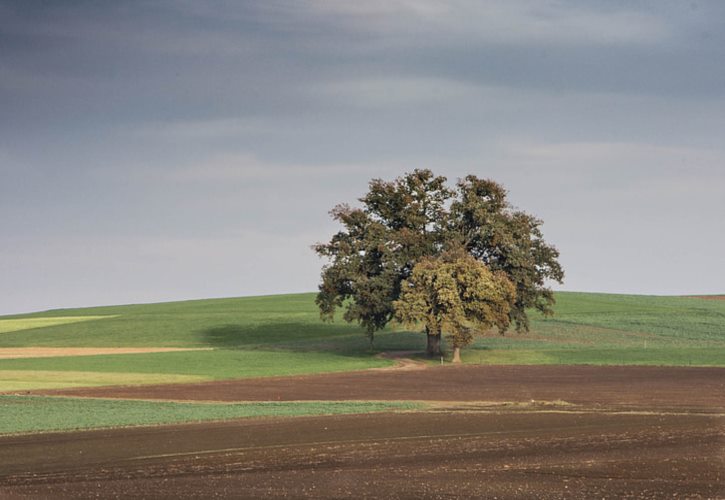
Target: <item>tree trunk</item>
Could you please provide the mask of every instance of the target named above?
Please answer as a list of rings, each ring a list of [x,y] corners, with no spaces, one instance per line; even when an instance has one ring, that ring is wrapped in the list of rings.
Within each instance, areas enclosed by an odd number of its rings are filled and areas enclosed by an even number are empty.
[[[427,347],[426,351],[428,356],[437,358],[442,356],[441,345],[441,334],[433,334],[427,331]]]
[[[455,363],[459,364],[461,363],[460,352],[460,347],[454,347],[453,353],[453,357],[452,362]]]

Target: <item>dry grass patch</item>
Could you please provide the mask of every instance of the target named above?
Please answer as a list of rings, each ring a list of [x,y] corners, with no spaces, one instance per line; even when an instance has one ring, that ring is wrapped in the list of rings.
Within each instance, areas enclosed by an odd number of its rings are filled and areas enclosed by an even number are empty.
[[[25,347],[21,348],[0,348],[0,359],[37,358],[76,356],[109,355],[122,354],[135,354],[186,351],[211,350],[211,348],[175,348],[153,347],[121,347],[117,348],[73,347],[68,348],[50,347]]]
[[[138,385],[176,383],[191,383],[211,380],[207,377],[201,376],[172,374],[114,373],[79,371],[5,370],[0,370],[0,392],[13,392],[43,389],[54,389],[80,387],[92,387],[122,385]]]
[[[0,334],[24,330],[43,328],[52,326],[83,322],[87,321],[111,318],[118,317],[114,315],[107,315],[105,316],[76,316],[54,317],[39,317],[15,319],[0,319]]]

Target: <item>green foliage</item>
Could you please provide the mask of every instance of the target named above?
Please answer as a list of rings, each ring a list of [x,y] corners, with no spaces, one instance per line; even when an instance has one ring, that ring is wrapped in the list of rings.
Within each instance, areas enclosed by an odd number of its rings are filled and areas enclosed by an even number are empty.
[[[423,258],[413,269],[411,277],[403,283],[403,288],[399,300],[394,302],[397,318],[403,323],[409,325],[423,324],[427,333],[435,335],[445,334],[456,349],[472,343],[474,332],[482,333],[496,326],[502,334],[508,328],[510,310],[515,298],[515,288],[503,272],[493,272],[484,264],[464,252],[445,253],[439,258]]]
[[[361,323],[372,340],[374,332],[382,329],[392,318],[394,313],[393,302],[399,297],[401,281],[409,276],[415,263],[424,256],[434,254],[443,246],[446,217],[445,205],[452,193],[445,185],[445,177],[435,177],[429,170],[417,170],[391,183],[376,179],[370,182],[368,194],[361,199],[364,209],[340,205],[331,210],[331,215],[346,228],[334,235],[329,243],[316,245],[315,250],[321,256],[331,259],[333,263],[323,268],[317,303],[323,318],[331,319],[337,307],[346,306],[345,321]]]
[[[467,251],[495,271],[503,271],[516,286],[516,300],[511,310],[511,320],[516,323],[517,331],[527,331],[530,325],[527,310],[534,309],[546,315],[553,315],[554,296],[552,291],[545,286],[547,280],[561,283],[565,275],[558,261],[559,251],[545,242],[540,228],[542,221],[524,212],[514,210],[506,199],[506,190],[495,182],[470,175],[458,182],[458,198],[451,204],[450,215],[453,234],[460,239]]]
[[[344,320],[359,323],[365,328],[370,338],[393,318],[395,301],[400,298],[401,283],[410,277],[416,264],[425,257],[433,257],[460,247],[495,271],[502,271],[515,285],[518,296],[508,314],[519,330],[526,330],[530,326],[526,310],[533,308],[545,314],[551,314],[554,301],[552,291],[545,286],[546,280],[562,282],[563,274],[556,249],[545,242],[540,229],[541,221],[523,212],[513,210],[506,198],[506,191],[495,182],[470,176],[458,182],[456,190],[446,187],[444,177],[436,176],[429,170],[416,170],[390,182],[374,179],[370,184],[368,193],[360,199],[362,209],[341,205],[332,210],[331,215],[344,227],[327,243],[316,244],[315,249],[320,256],[330,259],[330,263],[323,268],[317,301],[322,317],[328,319],[332,318],[337,308],[345,307]]]
[[[170,402],[134,401],[76,398],[59,398],[35,396],[0,396],[0,434],[84,429],[138,425],[153,425],[200,421],[236,419],[245,417],[323,415],[409,410],[422,407],[415,403],[381,402],[268,402],[223,404]]]

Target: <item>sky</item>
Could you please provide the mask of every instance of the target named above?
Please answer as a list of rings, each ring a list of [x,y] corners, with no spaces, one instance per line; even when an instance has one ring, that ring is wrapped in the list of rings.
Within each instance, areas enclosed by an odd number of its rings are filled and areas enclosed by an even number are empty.
[[[515,206],[543,219],[544,238],[559,249],[567,279],[555,289],[620,293],[671,294],[725,293],[725,3],[719,1],[367,0],[161,1],[127,2],[0,0],[0,315],[64,307],[315,291],[323,263],[309,246],[328,239],[338,228],[327,212],[339,202],[356,203],[372,178],[392,179],[416,168],[429,168],[453,182],[469,173],[502,182]]]

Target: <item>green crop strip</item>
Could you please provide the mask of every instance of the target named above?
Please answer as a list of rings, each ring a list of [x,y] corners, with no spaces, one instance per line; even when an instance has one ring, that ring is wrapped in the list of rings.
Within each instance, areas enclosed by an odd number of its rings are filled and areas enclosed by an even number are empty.
[[[420,408],[421,404],[400,402],[277,402],[214,404],[201,403],[159,402],[31,396],[0,396],[0,434],[59,431],[126,426],[152,425],[258,417],[275,417],[342,414],[412,410]]]

